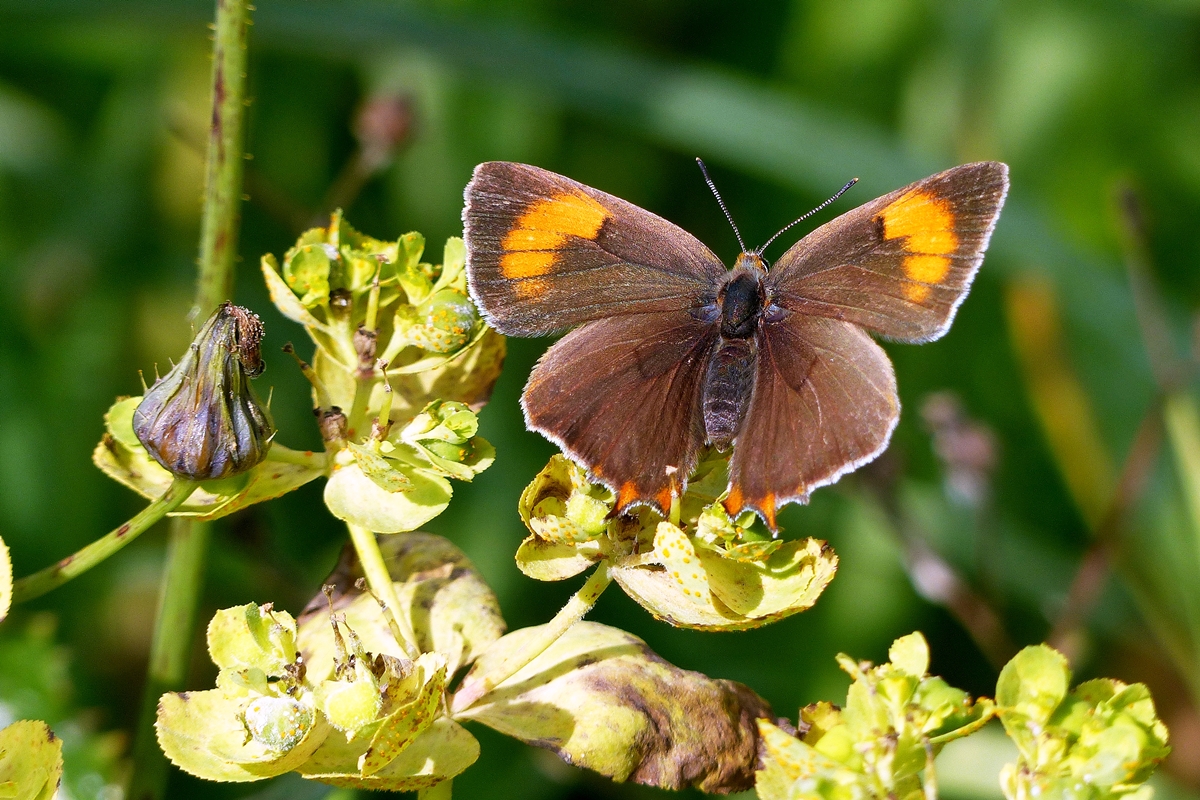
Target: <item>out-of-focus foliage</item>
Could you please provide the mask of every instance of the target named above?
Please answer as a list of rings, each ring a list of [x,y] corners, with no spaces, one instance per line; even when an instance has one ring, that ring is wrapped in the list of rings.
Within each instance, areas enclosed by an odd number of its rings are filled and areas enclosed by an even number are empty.
[[[1171,732],[1199,730],[1200,596],[1196,438],[1189,422],[1192,311],[1200,300],[1200,155],[1200,6],[1190,0],[936,2],[932,0],[787,0],[755,4],[660,1],[604,3],[272,0],[259,5],[251,38],[247,190],[236,301],[264,317],[266,374],[258,386],[288,447],[321,450],[305,380],[279,347],[300,330],[275,310],[254,266],[265,253],[282,254],[341,205],[360,228],[391,242],[416,229],[436,243],[461,234],[461,193],[474,164],[487,158],[530,161],[619,195],[677,222],[730,259],[734,240],[691,160],[703,156],[749,242],[763,240],[857,174],[863,181],[828,214],[954,163],[993,157],[1011,164],[1013,192],[980,275],[947,338],[924,347],[891,346],[904,412],[891,448],[877,465],[780,514],[786,540],[827,540],[838,554],[838,573],[811,611],[749,632],[703,633],[670,629],[614,590],[591,618],[630,631],[676,665],[748,684],[779,710],[843,696],[847,682],[831,655],[843,651],[881,662],[895,636],[920,628],[930,639],[934,672],[973,695],[990,694],[1001,666],[1022,645],[1050,638],[1070,655],[1075,674],[1147,683]],[[89,460],[114,396],[140,394],[139,368],[148,376],[187,348],[201,186],[211,5],[200,0],[0,0],[0,270],[6,286],[0,324],[0,528],[19,578],[69,553],[128,518],[145,501],[105,477]],[[64,740],[65,782],[74,798],[104,796],[120,743],[73,767],[71,750],[96,752],[86,731],[132,729],[139,701],[164,538],[152,532],[98,569],[11,615],[0,629],[0,655],[25,647],[33,624],[45,649],[69,650],[73,694],[28,693],[37,658],[4,660],[0,700],[18,718],[45,719]],[[455,489],[455,500],[431,527],[461,546],[496,592],[513,628],[544,623],[574,585],[528,580],[512,560],[527,532],[515,505],[554,449],[524,429],[516,398],[545,342],[513,340],[492,402],[479,418],[479,434],[497,447],[496,466]],[[345,526],[325,513],[318,481],[278,501],[256,504],[216,524],[201,616],[253,601],[298,614],[338,557]],[[623,792],[476,725],[481,757],[454,785],[462,797],[601,797]],[[426,307],[398,322],[422,346],[465,333],[456,304],[431,292]],[[1142,196],[1142,284],[1121,268],[1132,252],[1113,196],[1119,184]],[[1179,786],[1200,786],[1198,737],[1175,734],[1165,773]],[[1148,313],[1184,371],[1161,386],[1137,322]],[[175,779],[171,797],[230,797],[261,790]],[[1001,797],[994,774],[968,786],[943,782],[943,796]],[[435,390],[417,375],[395,375],[396,402]],[[1164,448],[1155,427],[1159,389],[1171,392]],[[955,772],[951,759],[981,759],[949,745],[938,762],[943,779]],[[216,669],[197,655],[192,685],[212,687]],[[930,392],[951,392],[957,412],[924,404]],[[1150,304],[1134,288],[1145,283],[1162,294]],[[25,708],[35,695],[56,709]]]

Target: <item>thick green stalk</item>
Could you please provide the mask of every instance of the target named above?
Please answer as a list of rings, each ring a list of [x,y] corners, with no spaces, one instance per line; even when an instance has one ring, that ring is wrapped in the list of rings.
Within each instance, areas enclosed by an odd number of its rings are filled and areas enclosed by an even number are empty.
[[[452,711],[457,714],[464,711],[509,678],[514,675],[544,652],[590,611],[612,580],[608,562],[603,560],[581,588],[568,601],[552,620],[540,628],[537,635],[526,642],[524,649],[511,654],[494,664],[489,664],[484,674],[472,678],[453,696]]]
[[[171,525],[164,576],[161,584],[149,663],[133,756],[136,766],[129,795],[130,800],[161,797],[167,781],[168,763],[161,753],[154,733],[158,700],[164,693],[184,687],[189,666],[191,637],[202,588],[210,525],[183,518],[173,518]]]
[[[357,554],[369,587],[376,598],[386,606],[385,613],[390,612],[388,623],[392,626],[394,636],[412,659],[418,655],[417,638],[395,592],[395,586],[377,541],[374,533],[362,527],[348,523],[351,540]]]
[[[243,184],[243,145],[249,4],[244,0],[217,0],[213,52],[211,106],[198,278],[193,316],[203,318],[232,295]],[[196,609],[201,592],[208,534],[204,527],[182,519],[172,525],[154,635],[145,696],[135,742],[131,800],[157,800],[164,797],[168,774],[166,761],[157,745],[154,727],[158,697],[165,692],[184,688]]]
[[[48,567],[14,582],[11,598],[14,604],[35,598],[54,589],[98,564],[132,541],[143,532],[179,506],[191,495],[198,484],[177,478],[160,498],[151,503],[137,515],[108,534]]]

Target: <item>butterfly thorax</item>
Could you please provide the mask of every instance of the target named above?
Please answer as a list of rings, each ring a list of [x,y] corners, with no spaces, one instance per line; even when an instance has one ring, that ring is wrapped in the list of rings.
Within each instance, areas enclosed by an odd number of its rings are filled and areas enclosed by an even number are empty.
[[[718,294],[717,299],[721,309],[721,336],[726,339],[745,339],[753,336],[757,329],[766,298],[763,283],[765,275],[761,260],[758,256],[742,253]]]

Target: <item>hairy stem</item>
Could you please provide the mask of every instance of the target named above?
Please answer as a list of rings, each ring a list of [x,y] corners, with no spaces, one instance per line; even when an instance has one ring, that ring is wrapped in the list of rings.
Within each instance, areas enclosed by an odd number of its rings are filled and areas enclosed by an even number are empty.
[[[395,586],[377,541],[374,533],[362,527],[348,523],[351,540],[361,564],[370,589],[377,599],[386,606],[385,612],[389,625],[393,625],[393,634],[411,657],[415,658],[419,653],[417,646],[417,638],[395,592]]]
[[[232,295],[243,184],[243,124],[244,120],[249,6],[245,0],[217,0],[212,72],[211,119],[208,141],[204,208],[200,245],[200,256],[195,308],[196,318],[202,318]]]
[[[50,566],[15,582],[12,595],[14,604],[35,598],[58,587],[100,563],[132,541],[167,514],[180,506],[192,493],[197,486],[195,482],[177,478],[160,498],[151,503],[137,515],[108,534]]]
[[[489,664],[483,674],[469,677],[455,695],[452,706],[453,713],[464,711],[523,668],[544,652],[590,611],[612,580],[607,561],[602,561],[584,584],[550,622],[542,626],[521,651],[509,654],[494,663]]]
[[[250,7],[247,0],[217,0],[213,44],[211,108],[198,276],[193,317],[202,318],[232,296],[243,185],[243,125],[245,106],[247,47]],[[152,647],[152,656],[145,697],[135,740],[131,800],[157,800],[165,795],[168,772],[164,755],[158,750],[154,728],[158,696],[164,692],[184,688],[192,640],[192,626],[201,589],[208,537],[206,529],[185,519],[172,525]]]

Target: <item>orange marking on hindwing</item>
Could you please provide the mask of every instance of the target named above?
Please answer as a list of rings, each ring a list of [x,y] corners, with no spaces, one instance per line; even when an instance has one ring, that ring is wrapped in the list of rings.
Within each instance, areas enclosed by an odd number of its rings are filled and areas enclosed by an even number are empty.
[[[776,497],[773,492],[769,492],[763,499],[761,503],[761,509],[768,526],[771,530],[776,530]]]
[[[564,192],[553,196],[537,200],[530,204],[518,218],[501,243],[502,253],[499,264],[501,275],[516,281],[516,293],[522,297],[535,296],[545,290],[545,284],[530,280],[549,274],[554,268],[559,250],[572,236],[590,240],[595,239],[608,216],[607,210],[597,201],[582,193]]]
[[[928,191],[917,189],[907,193],[886,207],[882,212],[884,239],[904,238],[903,248],[909,253],[903,260],[903,271],[912,283],[904,285],[905,296],[911,301],[919,303],[928,297],[931,285],[940,283],[949,275],[951,267],[950,255],[958,249],[959,240],[954,228],[955,216],[947,201]]]
[[[744,495],[740,487],[735,484],[730,490],[728,495],[723,504],[727,512],[732,516],[736,516],[744,508]]]
[[[669,514],[674,493],[672,487],[668,486],[659,491],[654,498],[659,505],[661,511],[665,514]]]
[[[626,481],[620,488],[618,495],[616,506],[616,510],[620,511],[634,502],[638,499],[639,493],[636,484],[632,481]]]

